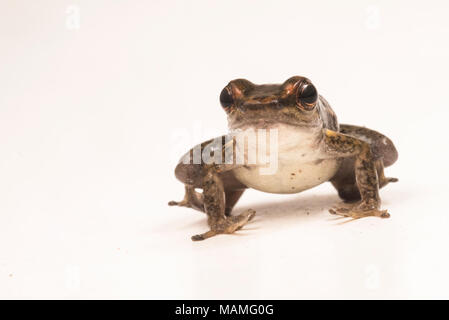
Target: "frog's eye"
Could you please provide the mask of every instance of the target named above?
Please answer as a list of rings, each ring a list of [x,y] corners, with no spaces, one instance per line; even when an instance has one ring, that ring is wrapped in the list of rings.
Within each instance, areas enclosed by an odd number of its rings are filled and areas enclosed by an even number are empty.
[[[225,87],[222,91],[220,95],[220,102],[222,106],[225,110],[229,108],[233,105],[234,101],[231,91],[229,87]]]
[[[310,111],[315,107],[318,97],[318,93],[315,87],[312,83],[308,82],[303,82],[303,83],[299,85],[297,92],[296,99],[297,105],[301,108]]]

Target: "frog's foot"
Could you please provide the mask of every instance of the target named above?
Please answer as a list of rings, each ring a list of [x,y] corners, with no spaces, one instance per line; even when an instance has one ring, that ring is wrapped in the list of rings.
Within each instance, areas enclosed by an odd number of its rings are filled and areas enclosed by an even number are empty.
[[[204,213],[204,208],[201,203],[200,203],[196,201],[191,201],[191,199],[187,199],[185,198],[181,201],[169,201],[168,204],[170,206],[177,206],[191,208],[199,211]]]
[[[205,233],[192,236],[191,240],[195,241],[204,240],[213,236],[220,234],[231,234],[240,229],[255,216],[256,211],[249,209],[237,216],[230,216],[220,220],[216,223],[212,225],[211,230]]]
[[[383,160],[381,159],[377,160],[376,159],[375,164],[378,177],[379,187],[380,189],[390,183],[398,182],[399,181],[397,178],[389,177],[385,177],[384,171],[384,167]]]
[[[190,208],[192,207],[188,200],[184,199],[183,200],[178,202],[179,201],[169,201],[168,204],[170,206],[181,206]]]
[[[389,218],[390,214],[385,210],[379,210],[376,205],[369,204],[364,202],[348,203],[342,202],[335,206],[329,210],[330,214],[339,215],[346,217],[350,217],[354,219],[357,219],[365,217],[376,216],[382,218]]]
[[[385,186],[390,183],[394,183],[399,181],[398,179],[393,177],[389,177],[379,176],[379,188],[381,188]]]
[[[169,207],[170,206],[180,206],[185,207],[192,208],[199,211],[204,212],[203,197],[204,196],[200,193],[196,192],[194,188],[190,186],[186,186],[185,189],[185,195],[183,200],[178,202],[179,201],[172,201],[168,202]]]

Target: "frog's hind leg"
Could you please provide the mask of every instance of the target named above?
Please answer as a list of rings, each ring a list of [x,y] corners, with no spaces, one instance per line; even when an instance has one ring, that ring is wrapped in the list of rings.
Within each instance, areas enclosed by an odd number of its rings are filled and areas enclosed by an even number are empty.
[[[361,196],[357,184],[355,174],[355,158],[343,158],[339,170],[335,176],[331,180],[332,185],[337,189],[340,198],[347,202],[357,201],[361,199]],[[397,178],[385,177],[383,163],[382,159],[374,160],[376,171],[378,177],[379,189],[382,188],[391,182],[396,182],[399,180]]]
[[[378,177],[379,181],[379,188],[381,188],[391,182],[397,182],[399,181],[398,178],[388,177],[385,176],[384,172],[384,168],[383,159],[377,159],[375,163]]]
[[[210,231],[192,237],[193,241],[203,240],[219,234],[229,234],[238,230],[254,217],[255,211],[250,209],[236,216],[226,216],[225,212],[226,210],[225,190],[223,184],[223,182],[215,171],[211,167],[205,174],[203,178],[203,185],[204,207],[208,219],[208,223],[211,229]]]
[[[393,164],[398,159],[398,153],[392,141],[382,134],[376,131],[363,127],[342,124],[340,127],[340,133],[354,137],[368,143],[370,147],[378,178],[379,188],[381,188],[391,182],[398,182],[397,178],[386,177],[384,173],[384,168]],[[361,199],[359,189],[356,182],[355,167],[356,157],[348,157],[342,159],[339,171],[331,181],[333,185],[338,191],[340,198],[347,202],[357,201]]]
[[[225,215],[230,216],[233,208],[241,197],[245,190],[245,186],[237,182],[229,175],[221,175],[223,183],[225,194]],[[204,204],[204,198],[203,193],[197,192],[194,186],[185,185],[185,195],[182,201],[171,201],[167,204],[170,206],[181,206],[185,207],[192,208],[201,212],[205,213]]]
[[[185,186],[185,195],[182,201],[172,201],[168,202],[168,206],[181,206],[185,207],[192,208],[199,211],[204,213],[204,207],[203,194],[195,191],[194,187],[189,186]],[[232,210],[244,192],[244,189],[240,190],[234,190],[225,190],[225,215],[230,217]]]
[[[372,153],[373,159],[382,159],[382,164],[384,167],[388,167],[395,163],[398,158],[398,153],[393,143],[389,138],[382,134],[374,130],[364,127],[357,126],[345,124],[341,124],[339,132],[343,134],[351,136],[361,140],[369,144]]]
[[[185,185],[185,194],[184,199],[178,202],[176,201],[171,201],[167,204],[170,206],[181,206],[195,209],[199,211],[204,212],[203,198],[203,194],[197,192],[193,186]]]
[[[236,204],[244,192],[244,188],[243,190],[225,190],[225,214],[226,216],[230,216],[233,208]]]

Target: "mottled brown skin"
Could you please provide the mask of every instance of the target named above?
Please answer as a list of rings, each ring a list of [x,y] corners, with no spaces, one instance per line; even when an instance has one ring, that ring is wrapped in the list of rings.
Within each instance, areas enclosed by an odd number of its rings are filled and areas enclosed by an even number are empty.
[[[354,137],[366,143],[370,146],[371,156],[374,162],[378,179],[379,187],[380,189],[390,182],[397,182],[397,178],[386,178],[384,174],[384,167],[387,167],[393,164],[398,158],[398,154],[391,140],[376,131],[362,127],[341,124],[340,127],[340,133]],[[338,172],[330,181],[337,190],[341,199],[349,202],[360,200],[361,198],[359,188],[356,182],[355,157],[343,158]]]
[[[337,190],[339,195],[345,202],[329,210],[332,213],[354,218],[371,216],[390,217],[386,210],[380,210],[379,189],[391,182],[396,182],[397,178],[385,178],[384,167],[390,166],[397,160],[398,154],[391,140],[376,131],[367,128],[349,125],[339,125],[335,114],[325,99],[317,94],[316,90],[307,78],[296,76],[279,85],[255,85],[245,79],[238,79],[230,82],[221,93],[220,102],[227,113],[230,129],[241,128],[247,126],[268,127],[275,122],[312,130],[318,128],[317,145],[324,145],[326,158],[337,159],[338,167],[336,172],[329,180]],[[233,174],[238,166],[234,163],[227,164],[211,163],[192,164],[191,160],[188,164],[180,162],[175,170],[176,177],[185,184],[185,198],[179,202],[172,201],[168,204],[189,207],[206,213],[210,231],[192,237],[192,240],[203,240],[217,234],[232,233],[239,229],[254,217],[255,211],[250,209],[236,216],[231,216],[231,211],[247,187]],[[226,148],[235,148],[234,140],[225,144],[225,136],[222,136],[224,147],[214,152],[222,152],[224,158]],[[207,141],[200,145],[202,150],[212,141]],[[186,156],[193,157],[193,148]],[[202,193],[197,192],[194,188],[203,189]],[[317,163],[323,160],[318,158]]]

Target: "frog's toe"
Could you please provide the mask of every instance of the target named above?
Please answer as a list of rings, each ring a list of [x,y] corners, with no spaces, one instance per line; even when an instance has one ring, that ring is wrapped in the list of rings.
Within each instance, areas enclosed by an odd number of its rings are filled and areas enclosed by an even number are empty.
[[[227,219],[230,220],[229,232],[225,232],[228,233],[232,233],[237,230],[240,230],[245,224],[253,219],[255,215],[256,211],[251,209],[248,209],[248,210],[244,212],[237,216],[231,216]],[[237,227],[234,229],[232,228]]]
[[[354,205],[353,203],[344,202],[340,202],[340,203],[334,206],[330,209],[329,210],[330,213],[334,215],[339,215],[348,217],[350,216],[349,214]]]
[[[374,216],[382,218],[389,218],[390,216],[387,210],[381,210],[366,205],[362,203],[341,203],[328,210],[331,214],[338,215],[346,217],[350,217],[356,219],[367,217]]]
[[[192,236],[191,239],[194,241],[198,241],[207,239],[218,234],[231,234],[240,229],[248,222],[254,218],[256,211],[249,209],[237,216],[230,216],[225,218],[214,224],[211,230],[205,233]]]
[[[191,237],[192,241],[199,241],[204,240],[213,236],[217,234],[215,231],[211,230],[207,232],[202,234],[195,235]]]
[[[379,177],[379,187],[382,188],[388,184],[390,183],[394,183],[399,181],[399,179],[398,178],[390,177]]]
[[[170,206],[178,206],[191,207],[190,203],[186,200],[184,198],[184,200],[177,202],[179,201],[169,201],[168,204]]]

